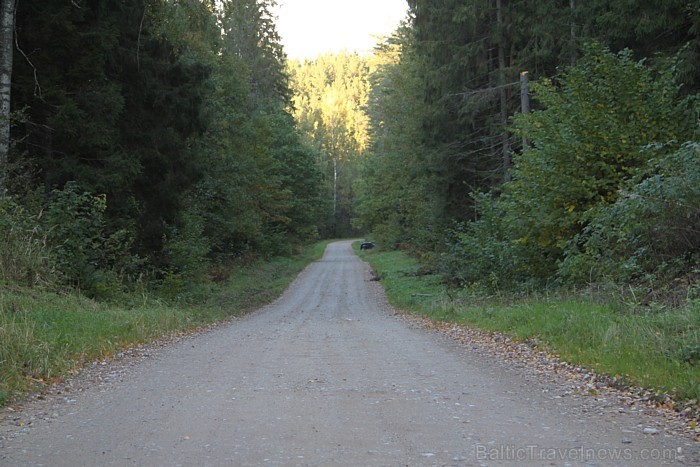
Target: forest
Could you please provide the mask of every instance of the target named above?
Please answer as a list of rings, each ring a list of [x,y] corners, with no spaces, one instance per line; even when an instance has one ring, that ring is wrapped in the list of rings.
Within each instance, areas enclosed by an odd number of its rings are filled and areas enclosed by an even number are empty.
[[[0,134],[0,281],[25,286],[59,284],[97,298],[144,283],[157,287],[197,280],[232,263],[291,254],[312,240],[367,235],[387,247],[410,251],[453,286],[519,292],[553,286],[583,286],[595,283],[634,284],[647,289],[696,290],[700,239],[700,214],[698,126],[700,79],[700,5],[681,0],[652,3],[630,0],[511,2],[504,0],[410,1],[407,19],[391,37],[380,40],[372,57],[340,52],[301,62],[287,60],[276,28],[270,0],[146,0],[73,2],[2,0],[2,130]]]
[[[700,105],[700,3],[678,0],[659,2],[593,0],[518,2],[502,0],[411,0],[407,22],[377,47],[367,108],[371,142],[355,185],[356,226],[366,229],[384,246],[415,252],[427,273],[439,273],[452,287],[495,292],[524,293],[555,288],[580,288],[603,284],[634,289],[644,301],[667,300],[676,305],[699,298],[697,277],[700,255]]]
[[[275,0],[0,0],[0,405],[25,389],[58,380],[95,358],[108,357],[126,346],[230,318],[273,300],[307,263],[320,257],[326,239],[363,237],[378,244],[373,266],[391,298],[404,293],[400,307],[539,340],[575,360],[653,387],[663,387],[691,400],[698,397],[700,261],[700,3],[686,1],[610,1],[410,0],[407,18],[391,36],[379,40],[373,54],[333,53],[302,61],[287,58],[272,15]],[[592,292],[595,303],[537,301],[542,297]],[[611,298],[625,310],[599,308]],[[664,369],[648,379],[651,367]]]
[[[216,1],[182,0],[25,1],[3,0],[3,25],[15,22],[3,31],[3,78],[11,71],[11,86],[3,79],[3,130],[0,222],[0,283],[30,286],[50,284],[74,288],[96,299],[136,286],[165,287],[196,280],[227,265],[292,253],[317,238],[325,201],[317,150],[303,141],[290,111],[292,95],[285,57],[271,12],[271,2],[255,0]]]

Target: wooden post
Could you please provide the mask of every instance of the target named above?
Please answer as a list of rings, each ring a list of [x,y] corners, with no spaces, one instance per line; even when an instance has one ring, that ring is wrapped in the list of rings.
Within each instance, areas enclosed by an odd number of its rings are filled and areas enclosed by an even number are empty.
[[[529,75],[527,71],[523,71],[520,75],[521,93],[521,114],[528,114],[530,111],[529,83]],[[523,137],[523,150],[529,147],[529,143],[525,137]]]

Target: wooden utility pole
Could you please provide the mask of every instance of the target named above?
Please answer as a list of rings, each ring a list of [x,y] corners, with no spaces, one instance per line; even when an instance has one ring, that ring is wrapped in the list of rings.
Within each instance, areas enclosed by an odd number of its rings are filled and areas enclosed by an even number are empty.
[[[7,187],[6,179],[7,173],[8,156],[10,147],[10,114],[11,92],[11,80],[13,64],[14,23],[15,15],[16,0],[0,0],[0,198],[4,197]]]
[[[528,114],[530,111],[529,81],[529,74],[526,70],[520,73],[521,97],[521,114]],[[529,143],[527,139],[523,137],[522,143],[524,151],[528,146],[529,148]]]

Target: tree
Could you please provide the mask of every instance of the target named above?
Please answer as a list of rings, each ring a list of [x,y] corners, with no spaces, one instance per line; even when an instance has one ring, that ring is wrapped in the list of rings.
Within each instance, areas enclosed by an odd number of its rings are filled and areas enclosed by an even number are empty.
[[[504,189],[510,204],[510,217],[519,219],[519,234],[511,240],[531,252],[524,262],[530,265],[532,277],[545,277],[556,272],[560,261],[584,248],[585,230],[603,208],[612,204],[655,170],[655,165],[666,155],[679,149],[680,142],[693,139],[693,112],[680,97],[673,73],[667,70],[657,71],[633,59],[629,49],[615,54],[598,45],[588,47],[576,66],[566,68],[556,82],[544,81],[533,87],[535,95],[543,109],[517,118],[517,124],[532,146],[517,158],[514,181]],[[650,150],[654,145],[660,145],[658,149]]]
[[[330,210],[327,215],[328,219],[325,236],[347,236],[355,233],[351,223],[354,217],[354,182],[359,174],[359,164],[368,147],[369,142],[368,135],[369,122],[364,110],[367,104],[369,89],[369,63],[357,54],[340,53],[324,55],[315,60],[303,63],[293,62],[290,66],[296,93],[293,102],[299,127],[320,155],[319,166],[324,178],[330,204]]]
[[[558,273],[569,281],[581,283],[599,280],[615,283],[647,281],[652,278],[662,283],[681,282],[683,276],[690,277],[700,264],[700,161],[700,144],[696,141],[687,141],[680,149],[661,158],[649,171],[649,176],[623,193],[613,204],[604,206],[591,218],[574,250],[568,251]],[[664,154],[661,147],[656,146],[653,150]]]
[[[181,274],[191,279],[201,275],[209,265],[242,256],[288,253],[298,242],[316,238],[320,183],[315,151],[304,146],[289,111],[291,93],[285,67],[285,58],[270,11],[272,0],[97,0],[93,2],[64,2],[39,0],[19,3],[16,11],[17,53],[31,49],[31,60],[14,60],[12,90],[13,110],[22,110],[23,120],[11,128],[17,149],[10,156],[22,155],[21,164],[10,165],[22,178],[12,176],[12,198],[32,200],[38,212],[44,212],[53,199],[100,199],[101,231],[83,239],[99,251],[106,251],[99,241],[117,239],[121,249],[114,257],[130,258],[135,254],[147,260],[131,262],[165,277]],[[41,93],[35,88],[35,72],[41,77]],[[60,223],[59,207],[51,218]]]
[[[5,179],[7,171],[8,156],[10,145],[11,84],[13,65],[14,23],[16,0],[1,0],[0,3],[0,199],[4,196],[6,189]]]
[[[295,244],[317,237],[317,230],[320,180],[315,163],[315,153],[302,145],[300,136],[288,111],[289,79],[284,69],[284,55],[268,11],[269,2],[242,0],[231,0],[220,4],[217,20],[224,35],[212,67],[209,91],[203,97],[203,112],[207,117],[207,124],[201,136],[192,141],[192,152],[197,158],[196,165],[201,177],[184,193],[186,217],[174,227],[178,238],[174,243],[179,255],[183,253],[187,244],[207,246],[211,260],[216,261],[259,254],[270,255],[288,253]],[[196,224],[199,230],[187,229]]]
[[[383,244],[395,246],[404,245],[434,245],[444,213],[443,194],[439,187],[438,173],[423,153],[423,146],[419,143],[423,125],[423,117],[426,111],[419,62],[411,45],[414,33],[407,27],[401,27],[389,38],[376,47],[370,79],[372,86],[367,112],[370,118],[371,148],[361,164],[361,175],[357,184],[357,207],[358,223],[373,234]]]
[[[672,56],[680,51],[683,61],[678,64],[679,75],[686,87],[686,91],[697,91],[700,87],[700,10],[700,3],[683,0],[666,0],[662,2],[651,2],[643,0],[594,0],[596,1],[579,2],[576,8],[576,14],[584,36],[598,41],[606,45],[615,52],[627,48],[633,51],[635,57],[652,59],[656,56],[667,57]]]
[[[224,35],[224,46],[228,52],[248,65],[248,78],[253,98],[252,104],[258,108],[272,101],[285,105],[289,104],[291,93],[289,85],[289,78],[285,70],[286,56],[281,45],[281,40],[276,28],[271,11],[275,4],[275,0],[224,0],[221,6],[220,22]]]
[[[33,50],[32,61],[41,77],[42,92],[39,96],[34,89],[34,68],[24,60],[17,63],[13,90],[15,108],[25,108],[26,120],[16,127],[18,150],[35,169],[29,172],[31,185],[44,187],[48,191],[75,180],[85,191],[107,195],[107,222],[113,229],[128,228],[137,238],[136,247],[141,254],[159,263],[167,226],[177,223],[182,206],[182,195],[201,175],[197,168],[197,157],[191,152],[192,140],[200,136],[207,124],[203,109],[203,97],[208,91],[212,64],[221,40],[215,17],[205,4],[195,0],[176,2],[133,0],[124,1],[104,0],[80,4],[40,0],[20,3],[17,12],[18,43],[23,50]]]

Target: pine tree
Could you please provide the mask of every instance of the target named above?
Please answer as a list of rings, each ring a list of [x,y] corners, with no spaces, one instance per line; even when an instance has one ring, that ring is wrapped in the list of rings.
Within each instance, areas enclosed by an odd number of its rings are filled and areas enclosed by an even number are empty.
[[[281,45],[281,40],[277,32],[271,11],[275,4],[274,0],[227,0],[222,3],[220,19],[221,26],[225,36],[224,42],[226,51],[233,54],[243,62],[247,64],[249,74],[248,78],[253,96],[253,106],[263,106],[273,100],[281,101],[285,106],[289,103],[291,96],[289,84],[289,78],[285,70],[286,56]]]

